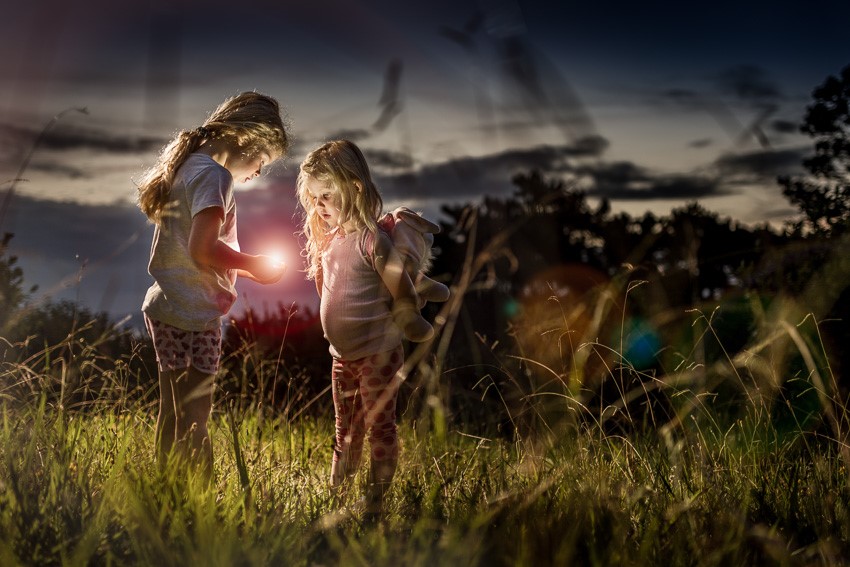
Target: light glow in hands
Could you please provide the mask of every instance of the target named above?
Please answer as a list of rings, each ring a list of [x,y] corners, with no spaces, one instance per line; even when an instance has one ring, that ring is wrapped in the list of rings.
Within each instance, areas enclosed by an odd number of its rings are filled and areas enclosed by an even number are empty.
[[[286,266],[285,257],[282,251],[278,250],[269,251],[266,255],[274,267],[282,267]]]

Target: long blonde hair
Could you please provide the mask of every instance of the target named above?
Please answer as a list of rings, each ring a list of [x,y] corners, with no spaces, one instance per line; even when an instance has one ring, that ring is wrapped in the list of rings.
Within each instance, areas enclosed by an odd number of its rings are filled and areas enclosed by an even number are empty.
[[[254,92],[244,92],[223,101],[199,128],[179,132],[162,150],[157,163],[145,173],[138,186],[138,203],[143,213],[154,223],[159,223],[170,201],[170,192],[175,173],[191,153],[195,151],[207,140],[220,139],[227,144],[251,154],[267,153],[274,159],[285,155],[289,148],[290,142],[281,114],[280,106],[277,100],[269,96]]]
[[[337,198],[340,212],[339,224],[353,224],[357,229],[365,228],[374,234],[377,229],[377,220],[382,211],[383,201],[372,179],[368,165],[362,151],[352,141],[342,139],[328,142],[310,152],[301,163],[297,180],[297,193],[304,215],[301,233],[306,238],[307,279],[314,279],[320,268],[322,254],[328,242],[328,227],[317,213],[314,202],[306,187],[307,179],[312,178],[333,188]]]

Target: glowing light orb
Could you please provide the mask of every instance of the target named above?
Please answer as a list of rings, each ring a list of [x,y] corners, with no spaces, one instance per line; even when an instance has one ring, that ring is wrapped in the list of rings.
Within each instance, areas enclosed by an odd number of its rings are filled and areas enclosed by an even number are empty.
[[[280,265],[285,264],[285,258],[284,253],[278,250],[270,252],[266,254],[270,259],[271,262],[276,265]]]

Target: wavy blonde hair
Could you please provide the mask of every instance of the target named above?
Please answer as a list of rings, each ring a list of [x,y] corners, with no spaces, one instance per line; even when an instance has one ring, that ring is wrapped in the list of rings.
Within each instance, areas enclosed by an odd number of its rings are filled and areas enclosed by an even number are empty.
[[[366,159],[357,145],[350,141],[343,139],[328,142],[310,152],[301,163],[297,180],[297,192],[299,201],[304,213],[301,233],[306,240],[305,249],[308,279],[315,279],[321,265],[321,258],[328,242],[329,228],[316,211],[314,202],[306,187],[307,179],[312,178],[332,188],[340,211],[339,224],[351,223],[358,229],[364,228],[374,234],[378,229],[377,220],[382,211],[383,201],[372,179]]]
[[[182,130],[162,150],[156,164],[145,173],[138,186],[138,204],[144,214],[154,223],[159,223],[170,201],[170,192],[176,171],[191,153],[195,152],[206,140],[222,139],[225,143],[250,155],[268,153],[273,160],[285,155],[289,148],[290,142],[277,100],[269,96],[255,92],[244,92],[225,100],[213,111],[203,125],[193,130]]]

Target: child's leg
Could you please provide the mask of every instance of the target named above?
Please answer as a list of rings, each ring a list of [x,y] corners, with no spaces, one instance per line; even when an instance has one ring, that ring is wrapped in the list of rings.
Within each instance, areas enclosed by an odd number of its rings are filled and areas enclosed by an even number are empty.
[[[156,431],[157,456],[162,464],[175,448],[182,456],[199,465],[208,476],[212,471],[212,454],[207,425],[212,405],[213,379],[219,364],[221,341],[220,329],[196,332],[186,331],[145,317],[146,326],[152,338],[157,357],[159,373],[160,400]]]
[[[212,471],[212,454],[207,425],[212,406],[213,390],[213,375],[191,368],[183,371],[165,370],[159,372],[160,400],[156,431],[157,451],[159,460],[164,464],[171,451],[176,450],[183,457],[200,466],[207,475]]]
[[[360,392],[360,377],[350,362],[334,360],[332,368],[332,389],[335,413],[335,442],[331,473],[331,486],[336,487],[341,485],[356,474],[361,458],[365,433]]]
[[[174,386],[181,373],[185,372],[183,366],[188,365],[175,352],[174,346],[173,328],[151,319],[145,315],[144,319],[147,330],[152,340],[157,360],[159,389],[159,409],[156,423],[155,438],[155,444],[158,459],[161,465],[165,463],[174,446],[176,435],[176,411],[174,401]]]
[[[159,388],[160,392],[159,409],[156,425],[155,439],[158,459],[164,464],[173,447],[176,436],[176,413],[174,401],[174,385],[181,373],[180,371],[159,370]]]
[[[214,376],[192,367],[174,382],[174,406],[176,410],[175,447],[183,457],[199,466],[203,473],[209,476],[212,472],[213,458],[207,423],[212,409]]]
[[[362,367],[361,392],[364,409],[364,423],[369,435],[371,453],[369,487],[367,494],[367,502],[372,511],[379,511],[383,502],[383,498],[391,483],[397,466],[399,451],[396,420],[396,403],[400,381],[399,370],[403,363],[403,350],[401,346],[391,351],[372,356]]]

